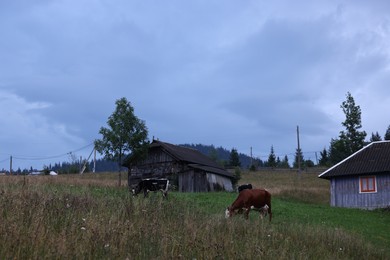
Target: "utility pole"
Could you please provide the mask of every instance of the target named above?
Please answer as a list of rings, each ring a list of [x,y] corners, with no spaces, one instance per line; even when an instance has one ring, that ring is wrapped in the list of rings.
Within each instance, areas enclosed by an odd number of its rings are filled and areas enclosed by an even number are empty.
[[[94,160],[93,169],[93,173],[97,172],[96,171],[96,150],[94,147]]]
[[[251,160],[250,167],[254,166],[253,165],[253,160],[252,151],[252,147],[250,147],[250,154]]]
[[[298,173],[301,173],[301,157],[300,159],[301,155],[300,157],[301,153],[300,147],[299,132],[299,126],[297,126],[297,140],[298,150],[297,155],[298,169]]]
[[[12,156],[10,156],[10,175],[12,175]]]

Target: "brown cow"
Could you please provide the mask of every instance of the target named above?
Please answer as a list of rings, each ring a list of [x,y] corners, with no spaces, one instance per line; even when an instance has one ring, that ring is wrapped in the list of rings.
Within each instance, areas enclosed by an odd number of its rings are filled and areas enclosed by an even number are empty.
[[[233,216],[235,214],[244,212],[246,220],[248,216],[251,209],[259,211],[262,217],[262,213],[269,214],[269,222],[272,218],[271,201],[271,194],[267,190],[263,189],[245,189],[240,192],[236,200],[226,209],[225,214],[226,218]]]

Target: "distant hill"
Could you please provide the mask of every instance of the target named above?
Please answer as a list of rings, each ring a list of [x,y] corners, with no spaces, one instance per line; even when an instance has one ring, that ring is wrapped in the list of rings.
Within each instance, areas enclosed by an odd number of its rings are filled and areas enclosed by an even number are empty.
[[[203,154],[208,156],[220,163],[226,166],[229,161],[231,151],[226,149],[222,147],[216,147],[212,145],[192,144],[181,144],[179,145],[197,150]],[[242,169],[243,168],[249,168],[251,164],[251,157],[245,154],[239,153],[239,157]],[[258,166],[262,166],[263,164],[262,160],[257,159],[253,159],[253,164]]]

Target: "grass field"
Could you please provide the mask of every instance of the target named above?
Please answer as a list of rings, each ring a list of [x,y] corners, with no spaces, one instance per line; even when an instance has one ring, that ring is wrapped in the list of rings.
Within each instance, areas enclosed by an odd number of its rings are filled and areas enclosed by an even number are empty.
[[[180,193],[170,192],[168,200],[163,200],[161,194],[150,194],[149,198],[131,197],[125,186],[117,187],[117,174],[97,174],[46,176],[0,176],[0,259],[50,259],[54,258],[123,259],[259,259],[263,258],[280,259],[390,259],[390,212],[383,210],[369,211],[329,207],[329,185],[327,181],[318,179],[316,174],[297,174],[293,172],[269,172],[243,173],[240,183],[251,183],[256,187],[266,187],[272,194],[273,221],[269,224],[268,219],[261,220],[255,212],[251,213],[249,220],[244,220],[243,216],[236,216],[230,219],[224,219],[224,209],[236,198],[237,194],[225,192],[209,193]]]

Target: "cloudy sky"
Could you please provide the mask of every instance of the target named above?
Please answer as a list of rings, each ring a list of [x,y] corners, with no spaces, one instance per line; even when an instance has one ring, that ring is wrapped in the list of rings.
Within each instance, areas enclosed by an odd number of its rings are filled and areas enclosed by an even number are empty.
[[[316,1],[237,1],[215,0],[180,1],[78,0],[15,0],[0,2],[0,169],[9,169],[9,156],[13,156],[13,168],[35,167],[40,168],[49,162],[69,161],[69,151],[78,156],[88,156],[92,149],[93,140],[100,138],[99,131],[115,108],[115,100],[125,96],[132,104],[138,117],[146,122],[150,136],[173,144],[190,143],[211,144],[249,154],[252,146],[254,156],[266,159],[272,145],[277,156],[289,155],[291,163],[297,145],[296,129],[299,124],[301,145],[305,159],[315,160],[315,153],[329,146],[330,138],[336,138],[343,128],[341,123],[345,118],[340,106],[349,91],[361,108],[363,129],[370,135],[377,131],[383,136],[390,122],[390,0]]]

